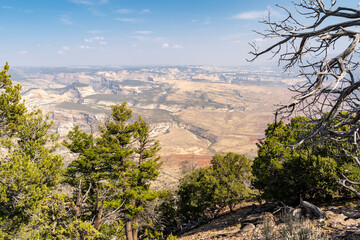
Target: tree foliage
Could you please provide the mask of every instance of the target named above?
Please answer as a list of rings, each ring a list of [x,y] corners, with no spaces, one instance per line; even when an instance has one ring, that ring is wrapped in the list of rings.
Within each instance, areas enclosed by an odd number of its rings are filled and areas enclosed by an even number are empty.
[[[156,154],[159,149],[159,143],[151,141],[149,127],[140,116],[137,120],[132,121],[132,111],[126,107],[126,103],[112,107],[112,114],[109,120],[100,129],[100,135],[95,136],[82,132],[77,126],[68,134],[69,141],[64,143],[72,152],[78,154],[78,159],[71,163],[66,169],[63,181],[73,187],[73,193],[68,194],[58,194],[53,191],[58,186],[62,172],[62,157],[53,153],[58,147],[57,141],[58,135],[49,133],[52,123],[48,117],[43,115],[41,111],[36,109],[32,111],[27,110],[20,96],[21,85],[13,85],[8,73],[9,67],[5,65],[4,70],[0,72],[0,191],[0,239],[98,239],[123,238],[127,232],[127,239],[137,239],[139,229],[142,225],[141,213],[148,207],[149,203],[157,197],[158,193],[150,189],[150,184],[159,174],[159,158]],[[124,231],[124,225],[128,231]]]
[[[7,63],[0,75],[0,133],[2,137],[0,141],[1,145],[0,149],[1,153],[0,162],[0,230],[2,238],[15,238],[22,227],[29,223],[33,211],[40,206],[42,201],[59,182],[61,174],[62,159],[60,155],[55,155],[56,143],[57,136],[49,133],[52,123],[40,110],[28,111],[25,107],[24,102],[21,101],[20,92],[21,87],[19,85],[13,86],[11,79],[7,72],[9,69]]]
[[[215,155],[212,160],[212,166],[207,168],[200,168],[185,176],[180,182],[178,193],[179,197],[178,204],[179,212],[185,220],[195,221],[201,219],[207,219],[215,217],[219,212],[226,207],[230,207],[231,211],[235,205],[247,199],[251,196],[252,192],[250,188],[250,183],[252,178],[251,171],[251,160],[243,155],[229,153],[223,156],[221,155]]]
[[[22,228],[19,235],[21,239],[30,239],[34,240],[41,239],[52,239],[60,240],[71,239],[75,240],[80,239],[106,239],[90,223],[77,220],[73,218],[72,210],[68,200],[68,196],[65,194],[60,194],[54,193],[45,198],[40,205],[32,214],[30,222]]]
[[[71,202],[72,207],[76,214],[76,219],[91,223],[95,229],[100,230],[104,224],[119,224],[121,220],[125,223],[127,239],[137,239],[139,228],[141,223],[140,214],[148,204],[157,197],[157,193],[150,189],[150,183],[158,176],[160,167],[159,158],[156,154],[159,149],[159,143],[150,141],[149,127],[141,117],[131,123],[132,111],[126,107],[126,102],[113,106],[110,120],[100,127],[100,137],[80,131],[77,126],[68,136],[69,141],[63,143],[73,152],[79,154],[78,158],[70,164],[66,170],[65,181],[75,189]]]
[[[293,149],[291,145],[301,140],[304,130],[304,124],[308,121],[303,117],[293,118],[289,125],[282,122],[277,123],[278,127],[274,128],[274,123],[269,125],[266,134],[269,134],[266,140],[258,145],[258,156],[254,159],[253,172],[255,178],[254,182],[254,186],[261,191],[264,199],[281,201],[292,204],[298,203],[300,196],[304,199],[308,199],[312,201],[318,201],[333,197],[339,194],[339,189],[338,180],[344,167],[355,166],[351,159],[347,157],[338,145],[330,141],[319,144],[312,141],[308,141]],[[307,131],[311,131],[311,126],[305,124]],[[358,173],[352,171],[353,175]],[[345,143],[342,148],[346,148]]]
[[[25,103],[21,101],[20,90],[21,92],[21,87],[19,84],[14,86],[10,77],[12,77],[8,73],[9,69],[9,65],[6,63],[3,70],[0,73],[0,92],[1,90],[0,97],[0,136],[8,135],[15,132],[18,124],[19,119],[26,111]]]
[[[355,1],[346,6],[340,5],[343,1],[331,0],[299,0],[293,2],[294,8],[290,9],[279,6],[278,7],[285,11],[286,17],[280,21],[273,21],[270,13],[268,18],[262,22],[268,26],[267,31],[259,34],[274,41],[265,50],[259,50],[257,46],[253,43],[252,61],[262,55],[271,53],[278,58],[279,64],[284,63],[285,71],[295,67],[300,70],[300,76],[305,80],[292,87],[294,96],[290,102],[279,107],[276,112],[276,117],[281,116],[286,118],[297,113],[305,115],[310,123],[314,124],[312,130],[297,143],[301,143],[308,139],[316,139],[321,142],[330,139],[339,142],[352,142],[352,147],[348,153],[360,169],[360,164],[358,143],[359,137],[360,119],[359,96],[360,82],[357,76],[358,70],[358,52],[357,47],[360,41],[360,33],[356,27],[360,25],[360,11]],[[344,174],[340,184],[360,197],[360,192],[351,186],[360,184],[350,179]]]
[[[211,162],[214,175],[218,182],[219,188],[217,194],[216,192],[217,198],[218,206],[223,207],[229,207],[231,211],[234,209],[235,205],[249,198],[253,192],[250,188],[252,176],[251,171],[252,160],[248,158],[244,155],[236,154],[230,152],[225,155],[218,154],[214,156]]]

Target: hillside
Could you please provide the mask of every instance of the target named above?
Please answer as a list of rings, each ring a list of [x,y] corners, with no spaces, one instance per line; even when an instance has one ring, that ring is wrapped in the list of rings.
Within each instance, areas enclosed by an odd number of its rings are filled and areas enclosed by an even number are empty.
[[[288,220],[284,219],[284,216],[276,205],[267,205],[259,206],[258,204],[246,203],[239,206],[237,210],[232,213],[226,212],[221,216],[197,227],[181,235],[177,240],[195,240],[220,239],[224,240],[233,239],[241,240],[258,239],[266,239],[264,234],[272,232],[264,227],[264,222],[270,223],[272,231],[279,231],[289,224]],[[358,231],[358,220],[354,219],[346,220],[346,216],[342,214],[342,211],[353,214],[358,213],[360,204],[356,207],[359,201],[353,203],[353,207],[344,207],[344,202],[334,202],[320,207],[327,215],[326,219],[306,219],[303,224],[293,223],[292,228],[302,228],[313,229],[314,232],[325,234],[335,240],[355,240],[360,239],[360,234]]]

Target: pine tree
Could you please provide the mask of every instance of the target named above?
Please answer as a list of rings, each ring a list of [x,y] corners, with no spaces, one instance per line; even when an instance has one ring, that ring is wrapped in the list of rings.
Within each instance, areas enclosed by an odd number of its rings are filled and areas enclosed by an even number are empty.
[[[120,105],[112,106],[112,113],[109,121],[100,128],[100,135],[97,139],[93,135],[80,131],[77,126],[68,135],[69,142],[63,142],[73,153],[79,153],[78,158],[70,164],[66,171],[66,182],[76,189],[72,202],[72,206],[77,219],[90,222],[96,230],[108,229],[109,224],[118,226],[125,221],[125,231],[128,240],[137,240],[140,223],[140,215],[149,202],[155,199],[157,194],[150,189],[150,182],[158,176],[160,164],[159,159],[156,155],[159,149],[159,143],[150,141],[150,134],[148,126],[141,117],[131,123],[132,111],[126,107],[125,102]]]
[[[9,66],[6,64],[3,71],[0,74],[0,85],[1,89],[0,100],[0,135],[1,133],[0,148],[1,153],[0,160],[0,237],[7,239],[14,238],[18,235],[20,230],[30,221],[32,212],[40,206],[42,201],[58,183],[61,175],[62,158],[58,155],[53,155],[56,148],[55,142],[58,136],[49,133],[52,122],[38,110],[28,112],[20,95],[21,85],[13,86],[12,82],[8,74]]]
[[[21,85],[16,85],[14,86],[10,77],[12,77],[8,74],[9,66],[7,62],[3,69],[0,73],[0,92],[1,90],[0,97],[0,138],[8,134],[15,132],[16,126],[18,122],[19,117],[26,112],[26,108],[24,102],[21,101],[20,90],[21,92]]]

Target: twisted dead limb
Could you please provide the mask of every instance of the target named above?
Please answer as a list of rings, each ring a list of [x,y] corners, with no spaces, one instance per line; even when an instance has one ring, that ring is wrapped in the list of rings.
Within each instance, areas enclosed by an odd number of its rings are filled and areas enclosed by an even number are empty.
[[[337,1],[331,1],[328,8],[323,0],[299,0],[299,4],[294,2],[295,10],[291,11],[285,7],[277,6],[287,12],[287,17],[283,20],[278,22],[272,21],[271,14],[262,22],[270,28],[264,33],[257,32],[266,38],[278,39],[275,43],[262,51],[257,48],[256,43],[252,43],[253,51],[249,52],[253,55],[252,61],[265,54],[271,53],[278,58],[279,64],[284,64],[284,71],[296,66],[301,70],[299,76],[305,79],[304,83],[294,86],[291,90],[296,94],[290,103],[279,106],[275,113],[276,117],[289,117],[298,112],[306,115],[316,127],[313,132],[306,138],[313,138],[319,135],[328,135],[334,138],[351,141],[356,145],[358,137],[357,133],[359,129],[360,112],[359,89],[360,85],[359,80],[354,78],[352,73],[358,68],[357,53],[356,48],[360,41],[360,32],[356,31],[356,27],[360,25],[360,11],[355,8],[337,7]],[[334,44],[344,40],[351,42],[342,49]],[[352,126],[349,130],[339,130],[343,125]],[[312,20],[312,24],[308,25],[302,23],[304,19]],[[348,116],[344,117],[341,112],[347,112]],[[326,26],[327,21],[336,22]],[[334,49],[341,52],[335,55]],[[334,122],[339,123],[334,126]]]
[[[254,41],[251,45],[253,49],[250,53],[252,55],[251,62],[263,55],[270,54],[278,59],[278,63],[283,65],[285,71],[297,66],[299,70],[299,76],[305,80],[289,89],[295,94],[289,103],[279,106],[275,113],[275,123],[280,118],[288,118],[298,113],[305,115],[313,127],[297,145],[308,139],[314,139],[320,141],[330,139],[340,142],[350,142],[353,150],[349,155],[359,164],[358,146],[360,125],[360,80],[354,76],[359,64],[359,55],[357,50],[360,40],[360,32],[358,28],[360,24],[360,10],[358,10],[355,1],[353,7],[338,6],[337,0],[299,0],[293,3],[294,9],[291,10],[281,6],[276,6],[285,11],[286,17],[280,21],[273,21],[270,14],[261,22],[268,26],[267,32],[256,32],[265,38],[275,40],[275,42],[261,52]],[[360,198],[360,193],[350,185],[358,185],[343,174],[343,179],[339,181],[342,186],[353,192]]]

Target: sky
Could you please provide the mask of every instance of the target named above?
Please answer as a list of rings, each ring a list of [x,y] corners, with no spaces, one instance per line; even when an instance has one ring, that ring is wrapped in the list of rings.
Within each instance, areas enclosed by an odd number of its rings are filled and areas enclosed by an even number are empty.
[[[281,13],[274,4],[288,5],[289,0],[145,0],[0,0],[0,66],[7,61],[12,66],[62,66],[105,65],[208,65],[232,66],[244,65],[249,57],[248,53],[251,49],[247,43],[258,37],[252,30],[264,28],[258,22],[266,16],[268,11],[272,11],[274,17],[281,17]]]

